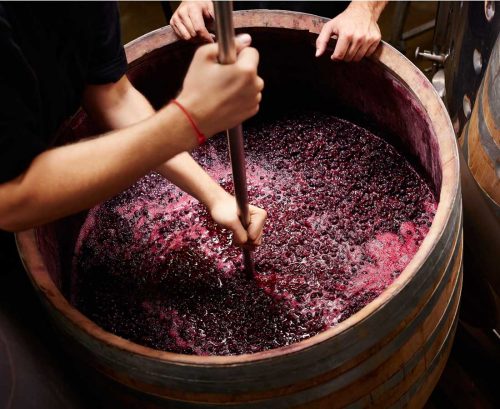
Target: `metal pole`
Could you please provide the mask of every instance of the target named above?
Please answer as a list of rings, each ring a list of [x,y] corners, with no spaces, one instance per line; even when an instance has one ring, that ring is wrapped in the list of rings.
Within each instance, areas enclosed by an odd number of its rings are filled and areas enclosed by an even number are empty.
[[[250,223],[245,160],[242,130],[241,124],[231,129],[227,130],[227,134],[232,170],[235,195],[240,214],[241,222],[246,230]],[[216,26],[217,40],[219,47],[219,52],[218,59],[220,64],[231,64],[236,62],[236,55],[235,34],[233,25],[232,12],[233,9],[231,1],[215,1],[214,6]],[[252,256],[249,249],[243,247],[243,260],[248,277],[253,277],[254,273],[254,265]]]

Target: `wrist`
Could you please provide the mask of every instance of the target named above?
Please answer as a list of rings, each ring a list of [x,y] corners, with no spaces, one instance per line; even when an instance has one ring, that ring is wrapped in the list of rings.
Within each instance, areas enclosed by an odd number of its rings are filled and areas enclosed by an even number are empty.
[[[173,132],[164,133],[163,131],[161,135],[165,135],[174,133],[181,136],[180,140],[182,145],[181,151],[190,151],[199,146],[198,138],[195,131],[183,113],[177,107],[172,104],[168,104],[157,112],[156,117],[159,118],[163,129],[165,129],[165,124],[173,124],[168,127]]]
[[[378,21],[379,18],[387,2],[388,1],[352,1],[347,8],[360,10],[365,13],[369,13],[373,20]]]
[[[200,131],[208,138],[216,133],[210,125],[210,121],[206,119],[212,116],[203,109],[203,106],[197,98],[184,95],[182,93],[175,99],[186,108],[191,115],[193,119],[196,123]]]
[[[197,138],[198,145],[203,145],[207,140],[207,139],[205,135],[200,129],[195,119],[191,113],[185,108],[185,106],[175,99],[174,99],[170,101],[170,104],[175,105],[184,115],[186,120],[190,123],[191,127],[195,134]]]
[[[210,211],[218,204],[226,201],[232,198],[232,195],[223,189],[218,183],[214,181],[214,183],[212,187],[206,190],[206,197],[203,198],[202,202],[208,209]]]

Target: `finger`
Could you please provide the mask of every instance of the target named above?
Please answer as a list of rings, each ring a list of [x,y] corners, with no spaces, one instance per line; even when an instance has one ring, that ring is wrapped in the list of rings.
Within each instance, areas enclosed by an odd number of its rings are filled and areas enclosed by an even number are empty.
[[[359,50],[361,46],[361,41],[357,40],[352,40],[350,46],[343,59],[343,60],[347,62],[351,62],[352,61]]]
[[[213,38],[212,37],[206,28],[202,13],[197,9],[192,10],[189,15],[195,31],[197,35],[208,42],[213,42]]]
[[[210,43],[212,44],[207,44],[200,47],[198,49],[196,52],[197,54],[201,55],[208,60],[215,62],[219,61],[218,60],[218,50],[219,48],[217,43]]]
[[[234,243],[238,245],[242,245],[246,243],[248,240],[248,235],[242,224],[239,221],[239,220],[232,223],[227,227],[233,232],[233,239]]]
[[[188,11],[187,10],[179,12],[179,17],[183,25],[186,29],[188,32],[190,36],[190,38],[194,38],[197,34],[192,22]]]
[[[380,41],[381,40],[377,41],[373,44],[370,46],[365,55],[367,57],[373,54],[377,49],[380,42]]]
[[[251,209],[251,221],[248,227],[248,236],[250,241],[253,242],[257,240],[262,234],[264,225],[267,217],[267,212],[262,209],[260,209],[253,207]]]
[[[334,60],[343,60],[349,48],[350,42],[350,37],[346,35],[339,34],[339,37],[336,44],[334,52],[331,57]]]
[[[263,236],[263,232],[261,232],[261,234],[254,240],[254,244],[257,246],[260,246],[262,244]]]
[[[238,56],[237,63],[240,69],[254,73],[256,73],[259,60],[259,53],[255,48],[247,47],[240,52]]]
[[[321,56],[324,52],[327,46],[328,42],[333,34],[335,34],[333,31],[333,25],[328,23],[323,26],[323,27],[316,41],[316,52],[315,56],[317,57]]]
[[[250,110],[249,115],[247,119],[252,117],[256,115],[259,112],[260,108],[260,104],[258,104],[254,106],[253,109]]]
[[[367,41],[368,42],[363,43],[359,49],[357,51],[352,60],[356,62],[359,62],[366,54],[372,43]]]
[[[175,16],[171,18],[170,23],[170,24],[173,29],[175,33],[178,37],[182,38],[182,36],[180,32],[177,27],[177,25],[176,16]]]
[[[205,55],[206,58],[210,60],[217,61],[218,57],[218,46],[217,42],[212,44],[205,45],[199,48],[197,52],[201,54]],[[247,34],[243,34],[236,37],[236,46],[238,52],[238,48],[244,51],[249,50],[253,50],[253,52],[257,54],[257,64],[258,62],[258,52],[254,49],[246,48],[251,42],[251,36]],[[245,56],[244,61],[250,58],[249,56]],[[238,61],[240,58],[241,52],[239,52]]]
[[[203,14],[205,18],[209,18],[214,19],[215,15],[214,12],[214,8],[213,3],[211,0],[208,4],[207,8],[204,8],[203,10]]]
[[[178,20],[173,24],[174,30],[178,36],[185,40],[189,40],[191,37],[189,33],[185,27],[184,27],[183,23]]]
[[[256,82],[256,87],[259,92],[263,92],[262,91],[264,88],[264,81],[261,77],[257,77]]]
[[[262,240],[263,234],[259,235],[255,240],[251,241],[250,240],[243,246],[246,247],[247,247],[252,250],[255,250],[257,247],[262,245]]]
[[[248,34],[244,33],[244,34],[237,35],[235,39],[236,51],[238,55],[243,49],[251,45],[252,40],[251,36]]]
[[[239,53],[237,62],[241,68],[250,70],[255,73],[257,67],[259,59],[259,55],[257,51],[253,48],[249,48],[245,48]],[[198,48],[197,53],[201,54],[207,59],[213,61],[218,61],[218,44],[216,43],[210,44],[204,45]],[[251,37],[248,35],[242,35],[243,39],[242,40],[243,44],[250,39],[251,42]],[[241,36],[237,36],[237,40],[238,38]]]

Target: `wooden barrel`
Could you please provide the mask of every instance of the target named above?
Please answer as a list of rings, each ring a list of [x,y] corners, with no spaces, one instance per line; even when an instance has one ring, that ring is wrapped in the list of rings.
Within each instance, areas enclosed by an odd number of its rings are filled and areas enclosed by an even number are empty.
[[[235,14],[235,25],[239,30],[249,32],[261,55],[260,72],[266,82],[262,115],[274,115],[279,109],[298,108],[305,110],[320,105],[348,118],[351,111],[375,132],[382,129],[395,137],[393,141],[415,158],[433,185],[439,202],[434,220],[416,255],[396,280],[377,298],[354,315],[332,328],[311,338],[289,346],[259,353],[234,356],[192,356],[159,351],[135,344],[105,331],[72,307],[65,297],[74,244],[85,213],[17,235],[19,250],[28,273],[76,362],[116,384],[122,407],[205,408],[308,408],[423,407],[445,366],[453,340],[462,285],[462,219],[458,151],[452,126],[442,102],[425,76],[402,55],[383,42],[373,56],[359,63],[332,62],[329,58],[314,58],[314,41],[325,20],[315,16],[282,11],[248,11]],[[157,107],[177,93],[196,45],[178,41],[169,26],[140,38],[127,46],[130,79]],[[85,136],[90,128],[84,114],[80,112],[69,124],[61,138],[62,142]]]
[[[470,119],[462,134],[460,141],[467,163],[476,181],[500,220],[500,35],[493,49],[486,71],[482,80]]]
[[[459,141],[462,148],[461,169],[464,215],[464,226],[467,270],[465,279],[467,284],[465,288],[463,318],[473,325],[490,329],[500,326],[500,282],[498,249],[500,248],[500,34],[493,49],[475,101],[471,116],[460,137]]]

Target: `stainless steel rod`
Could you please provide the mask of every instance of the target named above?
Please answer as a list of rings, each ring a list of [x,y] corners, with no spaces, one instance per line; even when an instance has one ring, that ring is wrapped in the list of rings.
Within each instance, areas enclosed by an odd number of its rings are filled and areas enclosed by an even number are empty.
[[[245,160],[242,128],[241,124],[227,131],[228,145],[231,162],[235,195],[240,214],[240,218],[245,229],[249,227],[250,221]],[[219,52],[218,59],[220,64],[231,64],[236,62],[236,56],[235,34],[232,15],[233,6],[231,1],[215,1],[214,6],[216,26],[217,41],[219,45]],[[253,277],[254,273],[254,265],[252,255],[249,249],[243,248],[243,259],[245,268],[248,276]]]

